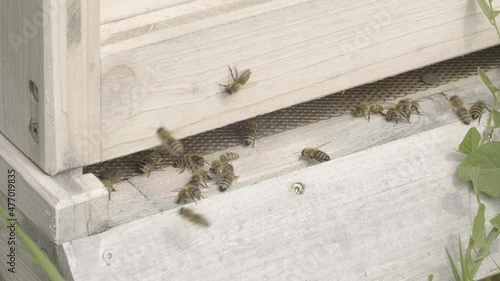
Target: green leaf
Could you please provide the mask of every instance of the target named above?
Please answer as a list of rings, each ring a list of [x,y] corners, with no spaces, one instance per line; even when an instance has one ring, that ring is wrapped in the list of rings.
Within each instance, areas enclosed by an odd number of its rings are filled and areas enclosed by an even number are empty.
[[[494,14],[491,8],[486,1],[487,0],[477,0],[478,5],[480,6],[483,12],[490,22],[491,23],[493,23],[493,14]]]
[[[472,272],[475,270],[477,270],[477,263],[476,265],[475,260],[472,259],[472,249],[474,246],[474,240],[470,237],[468,245],[465,252],[465,263],[467,267],[468,272]]]
[[[476,199],[479,205],[480,202],[480,198],[479,197],[480,189],[479,191],[480,185],[479,180],[480,168],[476,167],[472,167],[470,168],[469,169],[469,175],[471,179],[473,184],[473,188],[476,195]]]
[[[495,19],[500,13],[500,11],[494,11],[494,13]]]
[[[492,94],[493,94],[495,99],[498,99],[500,90],[498,87],[496,87],[487,75],[481,68],[478,68],[478,73],[483,82],[488,88]]]
[[[485,237],[486,233],[485,222],[485,207],[483,203],[479,204],[477,213],[473,221],[472,237],[473,243],[474,243],[473,248],[478,249],[483,249],[485,246]]]
[[[496,229],[500,230],[500,214],[497,215],[497,216],[490,220],[490,222]]]
[[[463,162],[459,165],[458,170],[458,175],[461,180],[466,181],[471,181],[470,172],[470,167],[477,167],[481,169],[500,169],[500,142],[496,141],[487,143],[480,146],[466,157]]]
[[[470,276],[475,276],[476,273],[485,257],[487,257],[488,256],[490,251],[489,251],[492,244],[498,236],[500,232],[500,230],[495,228],[492,228],[485,241],[486,241],[485,246],[483,249],[481,249],[477,255],[476,262],[477,266],[476,269],[470,272]]]
[[[459,152],[466,154],[469,154],[477,148],[481,139],[481,135],[477,129],[476,127],[471,127],[473,128],[470,128],[459,146]]]
[[[493,117],[494,124],[493,129],[499,128],[500,126],[500,111],[499,111],[495,109],[490,113],[493,115],[492,119]]]
[[[433,275],[432,274],[428,276],[428,281],[432,281],[433,279]]]
[[[491,197],[499,198],[500,196],[500,168],[496,169],[481,169],[479,173],[479,178],[478,176],[479,181],[478,188],[479,192],[482,192],[486,194]]]
[[[463,253],[462,246],[460,238],[458,240],[459,245],[460,263],[462,272],[462,276],[463,280],[469,280],[469,271],[467,267],[465,260],[464,262],[464,257]]]
[[[446,248],[446,253],[448,257],[451,267],[454,277],[455,281],[460,281],[461,279],[456,267],[450,255],[448,250]]]

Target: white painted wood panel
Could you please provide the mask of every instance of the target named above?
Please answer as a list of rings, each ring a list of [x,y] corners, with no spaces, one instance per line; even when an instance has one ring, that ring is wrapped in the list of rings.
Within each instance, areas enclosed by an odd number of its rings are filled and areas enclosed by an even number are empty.
[[[388,123],[378,115],[373,115],[370,122],[360,118],[354,118],[348,115],[333,118],[277,134],[257,140],[255,148],[235,147],[205,156],[207,160],[217,159],[220,154],[226,152],[237,152],[241,158],[234,162],[235,172],[240,176],[237,181],[226,193],[238,188],[242,188],[276,176],[283,175],[308,166],[304,161],[297,161],[300,151],[305,147],[314,147],[322,144],[321,149],[328,153],[333,160],[365,149],[449,124],[459,122],[449,106],[448,102],[441,92],[446,92],[449,96],[456,94],[462,97],[467,104],[471,104],[477,99],[484,99],[488,104],[492,104],[492,98],[478,76],[472,76],[453,83],[417,93],[410,98],[420,100],[422,116],[414,115],[411,120],[411,125],[404,122],[398,124]],[[175,202],[177,194],[173,190],[180,188],[189,180],[190,173],[179,174],[177,169],[167,167],[160,171],[154,171],[148,179],[144,175],[131,178],[130,181],[136,189],[131,191],[128,183],[124,183],[126,192],[113,192],[110,207],[111,226],[117,225],[156,213],[158,209],[165,210],[177,207]],[[217,196],[221,194],[216,188],[202,191],[205,197]],[[494,81],[500,81],[500,72],[496,69],[488,72]]]
[[[211,223],[210,228],[202,228],[181,219],[175,209],[119,226],[97,235],[64,244],[75,280],[243,280],[424,280],[430,274],[435,274],[435,280],[448,280],[452,277],[445,251],[445,246],[457,258],[457,236],[466,237],[470,234],[473,216],[477,208],[474,196],[469,185],[458,180],[454,173],[463,156],[455,150],[468,128],[457,122],[406,138],[260,182],[252,186],[200,201],[198,205],[190,204],[197,212],[205,215]],[[498,272],[491,260],[486,259],[478,276]],[[293,182],[303,182],[306,188],[302,195],[296,195],[290,190]],[[488,217],[500,212],[500,206],[487,199],[487,213]],[[496,261],[500,259],[500,249],[497,242],[491,252]],[[111,258],[106,261],[102,258],[104,253]]]
[[[253,5],[248,1],[227,1],[217,9],[199,0],[108,23],[102,24],[102,80],[103,132],[102,138],[103,160],[113,158],[158,145],[154,132],[162,124],[180,138],[322,96],[484,48],[498,43],[498,38],[481,12],[472,2],[414,1],[373,1],[369,3],[346,1],[260,1]],[[237,65],[240,70],[251,68],[253,73],[249,81],[254,84],[229,97],[220,94],[218,83],[226,83],[228,78],[227,65]]]
[[[84,237],[108,229],[108,194],[103,185],[91,174],[82,175],[81,170],[65,173],[53,178],[47,175],[4,137],[0,133],[0,181],[7,183],[7,170],[15,169],[15,200],[16,209],[22,212],[38,229],[44,235],[53,242],[57,244],[77,238]],[[2,188],[0,192],[7,197],[8,188]]]
[[[100,59],[99,9],[99,1],[75,0],[42,0],[13,1],[3,0],[0,3],[1,32],[0,43],[1,79],[0,92],[0,131],[8,137],[14,144],[47,173],[52,174],[71,168],[97,162],[101,160]],[[37,137],[32,137],[29,130],[30,121],[37,123]],[[38,91],[36,98],[30,94],[30,79],[36,84]]]

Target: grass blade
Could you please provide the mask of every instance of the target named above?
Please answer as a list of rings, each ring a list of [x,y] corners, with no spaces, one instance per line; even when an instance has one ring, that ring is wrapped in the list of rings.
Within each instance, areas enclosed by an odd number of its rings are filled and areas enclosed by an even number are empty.
[[[446,248],[446,251],[451,267],[454,277],[455,281],[460,281],[461,279],[456,267],[453,261],[453,260],[450,255],[448,250]]]

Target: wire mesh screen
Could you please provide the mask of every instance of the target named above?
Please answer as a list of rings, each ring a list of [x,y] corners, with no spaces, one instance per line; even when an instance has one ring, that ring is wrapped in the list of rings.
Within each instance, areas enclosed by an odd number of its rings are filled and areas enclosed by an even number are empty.
[[[350,113],[353,108],[361,101],[386,101],[391,100],[454,81],[477,73],[477,68],[490,69],[500,66],[500,47],[497,46],[439,63],[347,90],[341,93],[334,93],[319,99],[314,100],[255,117],[258,127],[256,138],[267,136],[323,120]],[[185,138],[181,140],[185,147],[186,151],[192,151],[204,155],[241,144],[241,121],[226,126]],[[116,159],[84,167],[84,173],[93,173],[101,179],[113,179],[118,180],[135,176],[142,173],[139,167],[140,161],[153,150],[146,150]],[[160,151],[163,155],[161,166],[167,166],[172,164],[174,159],[165,153]]]

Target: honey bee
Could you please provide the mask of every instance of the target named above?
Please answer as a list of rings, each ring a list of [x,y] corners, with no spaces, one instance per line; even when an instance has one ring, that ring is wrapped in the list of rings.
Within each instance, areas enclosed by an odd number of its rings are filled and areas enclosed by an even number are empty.
[[[179,204],[183,200],[185,204],[187,200],[188,199],[192,199],[197,205],[195,198],[199,200],[203,197],[200,190],[197,185],[191,184],[193,183],[187,183],[178,193],[177,199],[174,203]]]
[[[488,109],[484,101],[478,100],[480,101],[475,102],[470,108],[469,112],[471,116],[474,120],[479,118],[478,123],[480,123],[481,118],[484,111],[484,109]]]
[[[196,153],[188,153],[181,156],[174,160],[173,167],[175,168],[179,168],[181,169],[180,173],[184,172],[184,171],[186,167],[190,167],[192,171],[195,171],[203,167],[206,162],[204,158],[200,155]]]
[[[403,112],[403,108],[401,104],[399,104],[395,106],[389,108],[385,114],[386,118],[386,121],[390,122],[395,121],[397,125],[398,121],[398,120],[405,119],[410,123],[409,118],[410,120],[411,111],[407,112]]]
[[[141,162],[139,166],[140,171],[147,174],[147,177],[149,177],[152,171],[159,168],[161,166],[162,156],[159,152],[153,152],[146,156]]]
[[[207,227],[210,225],[208,221],[202,216],[198,214],[197,214],[190,209],[183,207],[182,206],[179,210],[179,214],[184,218],[194,223],[202,226]]]
[[[228,171],[217,178],[216,184],[221,192],[223,192],[228,189],[232,185],[233,181],[237,179],[238,177],[239,176],[235,176],[234,172],[232,170],[228,170]]]
[[[471,120],[471,115],[464,106],[464,104],[460,97],[459,97],[455,95],[451,97],[450,96],[449,100],[453,110],[455,113],[464,124],[470,124]]]
[[[206,188],[207,187],[206,180],[210,180],[211,179],[208,175],[207,171],[200,169],[192,173],[189,183],[197,186],[201,185],[201,186]]]
[[[383,110],[384,110],[383,106],[377,103],[373,102],[362,101],[361,103],[356,106],[352,113],[355,117],[368,116],[368,122],[370,119],[371,113],[379,113],[383,115]]]
[[[228,162],[224,162],[220,160],[215,160],[213,161],[212,161],[210,169],[209,167],[209,172],[210,172],[216,176],[220,176],[229,174],[230,173],[234,172],[234,167],[230,164]]]
[[[307,160],[307,161],[314,160],[318,161],[319,162],[325,162],[330,160],[330,157],[324,152],[316,148],[304,148],[301,153],[299,160],[303,158]]]
[[[163,145],[163,146],[167,151],[167,152],[173,156],[179,156],[183,154],[184,152],[184,148],[182,143],[178,140],[173,137],[169,131],[162,127],[160,127],[157,131],[157,135],[158,135]]]
[[[421,114],[419,110],[420,105],[419,102],[415,101],[411,99],[407,98],[400,101],[399,101],[398,105],[401,106],[401,112],[402,112],[409,116],[414,110],[419,115]]]
[[[220,161],[225,162],[233,161],[238,159],[239,157],[240,156],[236,153],[232,152],[228,152],[226,153],[222,153],[224,154],[220,155]]]
[[[257,121],[254,119],[250,119],[245,122],[242,127],[242,142],[244,146],[248,146],[252,143],[252,148],[254,147],[256,134],[258,127]]]
[[[239,91],[241,86],[242,86],[247,83],[252,73],[250,69],[248,69],[244,70],[242,74],[238,76],[238,72],[235,68],[236,77],[233,73],[232,69],[228,66],[233,82],[227,85],[219,84],[220,86],[224,87],[224,92],[229,95],[233,94]]]
[[[113,185],[113,182],[110,180],[102,180],[102,182],[107,189],[108,193],[108,199],[110,199],[111,195],[112,192],[116,191],[116,190]]]

